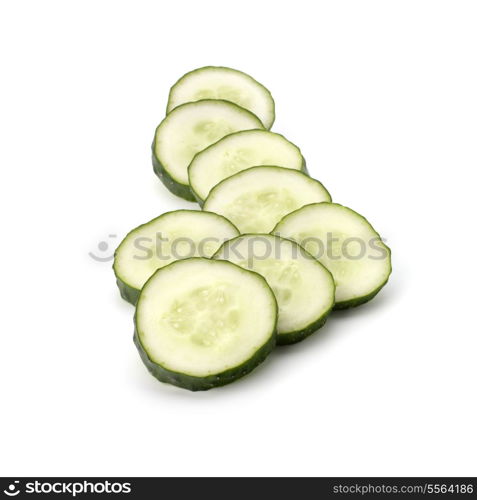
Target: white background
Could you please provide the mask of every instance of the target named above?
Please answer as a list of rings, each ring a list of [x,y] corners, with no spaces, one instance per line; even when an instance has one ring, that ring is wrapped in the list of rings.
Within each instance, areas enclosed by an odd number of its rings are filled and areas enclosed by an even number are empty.
[[[0,475],[477,475],[476,271],[477,57],[477,3],[470,1],[243,1],[28,2],[2,1],[0,15],[1,261],[2,317],[0,359]],[[109,254],[128,230],[168,209],[196,206],[172,196],[151,172],[150,147],[155,127],[163,117],[169,87],[187,70],[209,64],[232,66],[248,72],[270,88],[277,102],[275,128],[301,147],[312,174],[323,182],[335,199],[366,215],[392,248],[394,272],[389,284],[372,303],[351,311],[332,314],[325,328],[301,344],[276,350],[264,365],[238,383],[208,392],[192,393],[157,382],[143,367],[132,341],[133,308],[119,297],[110,263],[97,263],[87,255],[102,241],[109,241]]]

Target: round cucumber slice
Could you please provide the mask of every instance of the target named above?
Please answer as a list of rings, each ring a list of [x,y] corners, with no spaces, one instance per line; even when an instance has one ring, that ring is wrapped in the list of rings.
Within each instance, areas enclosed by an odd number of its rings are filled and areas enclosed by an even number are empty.
[[[137,302],[140,291],[145,283],[156,270],[176,260],[195,256],[210,257],[221,246],[223,242],[238,235],[238,231],[232,223],[222,216],[210,212],[191,210],[179,210],[166,213],[134,229],[125,237],[116,250],[114,259],[113,268],[121,295],[124,299],[133,304]]]
[[[391,253],[389,248],[384,244],[379,235],[365,218],[353,210],[335,203],[319,203],[305,206],[286,216],[278,223],[273,232],[287,238],[291,238],[299,243],[322,263],[332,274],[336,283],[335,308],[340,309],[356,306],[371,300],[387,282],[391,272]]]
[[[169,113],[156,129],[154,141],[152,146],[154,171],[168,189],[175,194],[190,201],[196,201],[190,190],[187,168],[195,154],[228,134],[242,130],[264,128],[259,119],[249,111],[231,102],[220,100],[204,100],[191,103],[182,104]]]
[[[159,270],[147,281],[140,294],[135,315],[135,341],[143,361],[152,375],[161,381],[173,384],[190,390],[205,390],[230,383],[248,373],[264,360],[276,343],[277,304],[273,293],[263,277],[229,262],[202,258],[192,258],[173,263]]]
[[[184,103],[207,99],[218,99],[230,101],[254,113],[261,121],[266,128],[270,130],[275,118],[275,104],[270,92],[261,84],[247,74],[237,70],[225,67],[217,67],[209,66],[193,70],[180,78],[173,86],[170,91],[167,107],[167,113]]]
[[[197,154],[189,165],[188,172],[191,189],[199,204],[203,204],[211,189],[222,180],[238,172],[254,166],[267,165],[274,165],[302,171],[306,173],[305,161],[298,147],[279,134],[264,130],[248,130],[234,133],[226,136],[220,140]]]
[[[241,233],[269,233],[283,216],[307,204],[311,203],[331,200],[329,193],[320,182],[309,177],[301,172],[282,167],[270,166],[258,166],[242,171],[223,180],[211,190],[203,206],[204,210],[212,211],[225,216],[238,228]]]
[[[274,292],[279,308],[277,332],[277,344],[290,344],[300,341],[323,326],[334,304],[335,285],[331,273],[296,242],[272,235],[262,234],[248,234],[239,236],[224,243],[213,257],[219,259],[225,259],[247,269],[253,270],[264,277]]]

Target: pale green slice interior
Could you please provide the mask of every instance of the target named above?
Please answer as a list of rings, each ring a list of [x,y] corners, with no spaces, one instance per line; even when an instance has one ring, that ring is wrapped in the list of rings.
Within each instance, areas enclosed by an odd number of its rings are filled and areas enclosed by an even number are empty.
[[[279,134],[263,130],[249,130],[235,133],[225,137],[196,155],[189,166],[189,180],[191,187],[197,196],[202,200],[206,198],[213,187],[224,179],[238,172],[254,166],[267,165],[274,165],[297,170],[305,170],[305,163],[299,148]]]
[[[173,179],[184,185],[188,185],[188,175],[187,168],[195,154],[228,134],[242,130],[255,129],[260,129],[264,127],[258,118],[250,112],[232,103],[218,100],[206,100],[185,104],[173,110],[161,123],[156,130],[154,149],[157,159]]]
[[[274,334],[277,310],[274,296],[266,282],[257,275],[227,262],[204,259],[189,259],[177,262],[157,272],[145,285],[137,305],[136,324],[141,343],[151,360],[170,370],[200,377],[222,372],[240,365],[252,357]]]
[[[285,217],[275,228],[274,233],[279,234],[283,237],[294,239],[321,262],[333,275],[336,286],[336,303],[343,302],[366,296],[384,284],[387,280],[391,271],[390,251],[366,219],[352,210],[339,204],[327,203],[320,203],[307,206]]]
[[[136,289],[140,290],[149,277],[158,269],[176,260],[196,256],[211,257],[223,242],[237,235],[238,231],[228,220],[215,214],[203,211],[185,210],[179,210],[167,213],[131,231],[120,244],[115,254],[114,269],[116,274],[123,282]]]
[[[267,233],[271,231],[283,216],[307,204],[324,201],[330,201],[330,195],[321,183],[300,172],[290,169],[272,166],[264,166],[247,169],[224,180],[212,189],[204,204],[204,209],[218,213],[226,217],[243,233]]]
[[[168,113],[180,104],[206,99],[221,99],[230,101],[254,113],[268,130],[272,125],[275,117],[273,99],[269,91],[262,85],[248,75],[240,71],[223,67],[204,67],[190,72],[185,75],[171,88],[167,108]]]
[[[213,258],[225,259],[263,275],[274,292],[279,307],[278,328],[278,335],[299,331],[316,322],[333,307],[334,299],[334,283],[331,274],[316,260],[308,254],[296,243],[273,235],[257,234],[253,235],[243,235],[224,244]]]

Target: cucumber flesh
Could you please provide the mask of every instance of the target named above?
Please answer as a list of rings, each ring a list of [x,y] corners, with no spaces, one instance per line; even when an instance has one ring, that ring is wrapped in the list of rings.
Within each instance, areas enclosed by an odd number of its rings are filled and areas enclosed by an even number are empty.
[[[267,165],[274,165],[306,172],[305,162],[299,148],[279,134],[263,130],[248,130],[238,132],[228,135],[199,153],[194,157],[188,169],[190,186],[199,204],[203,204],[211,189],[222,180],[238,172],[254,166]]]
[[[170,90],[167,108],[167,114],[178,106],[187,102],[192,102],[205,99],[218,99],[230,101],[254,113],[261,121],[266,128],[270,129],[275,119],[274,102],[270,92],[261,84],[245,73],[231,68],[208,66],[191,71],[179,79]]]
[[[277,344],[290,344],[301,340],[317,330],[324,324],[328,315],[333,307],[335,288],[333,277],[327,269],[295,242],[274,235],[258,234],[250,234],[237,237],[224,243],[213,258],[228,260],[244,268],[252,270],[264,276],[274,293],[279,307],[278,323],[277,330],[278,334],[277,339]]]
[[[241,233],[270,233],[283,216],[307,204],[324,201],[330,201],[330,195],[321,183],[298,171],[276,166],[259,166],[242,171],[223,180],[211,190],[203,206],[204,210],[212,211],[225,216],[238,228]]]
[[[204,390],[231,382],[249,372],[262,362],[275,345],[276,336],[277,307],[275,298],[269,286],[260,275],[243,269],[229,262],[202,258],[192,258],[173,263],[159,270],[147,281],[140,294],[135,314],[135,342],[142,358],[151,373],[159,380],[192,390]]]
[[[152,148],[153,152],[153,166],[155,172],[169,190],[180,197],[190,200],[194,200],[194,196],[190,191],[187,168],[196,153],[229,134],[240,130],[255,129],[262,129],[263,126],[258,118],[250,112],[228,101],[214,100],[204,100],[196,102],[180,105],[169,113],[157,128]]]
[[[143,285],[156,270],[169,264],[173,261],[194,256],[211,257],[224,241],[239,235],[238,230],[226,219],[219,215],[204,211],[186,210],[178,210],[166,213],[134,229],[125,237],[116,250],[113,267],[122,297],[129,302],[135,304]]]
[[[353,210],[335,203],[320,203],[306,206],[286,216],[276,226],[273,233],[295,240],[320,261],[333,275],[336,286],[335,308],[340,309],[359,305],[372,299],[387,282],[391,271],[391,257],[390,250],[381,239],[379,235],[365,218]]]

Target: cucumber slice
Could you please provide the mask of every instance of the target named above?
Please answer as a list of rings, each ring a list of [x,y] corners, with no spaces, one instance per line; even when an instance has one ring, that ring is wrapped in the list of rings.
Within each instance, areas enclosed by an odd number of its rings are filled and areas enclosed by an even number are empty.
[[[146,283],[138,300],[135,317],[135,341],[142,359],[152,375],[160,380],[191,390],[204,390],[227,384],[248,373],[264,360],[274,347],[276,340],[277,304],[274,295],[263,277],[229,262],[202,258],[192,258],[173,263],[157,271]]]
[[[240,130],[264,128],[259,119],[249,111],[230,102],[221,100],[204,100],[196,102],[184,104],[174,109],[160,124],[156,129],[154,141],[152,146],[154,171],[170,191],[183,198],[192,201],[196,201],[189,187],[187,168],[196,153],[227,135]]]
[[[270,166],[258,166],[242,171],[227,178],[215,186],[210,192],[203,206],[204,210],[212,211],[225,216],[243,233],[269,233],[283,216],[307,204],[311,203],[331,200],[329,193],[320,182],[309,177],[301,172],[282,167]]]
[[[218,99],[230,101],[254,113],[261,121],[267,129],[271,128],[275,118],[274,101],[269,91],[261,84],[247,74],[237,70],[225,67],[218,67],[208,66],[191,71],[180,78],[173,86],[170,91],[167,107],[167,113],[184,103],[207,99]]]
[[[287,238],[293,239],[299,243],[322,263],[333,275],[336,285],[335,308],[340,309],[356,306],[371,300],[387,282],[391,272],[391,253],[389,248],[384,244],[379,235],[365,218],[351,209],[335,203],[319,203],[306,206],[286,216],[278,223],[273,232]]]
[[[210,212],[191,210],[178,210],[166,213],[134,229],[125,237],[116,250],[113,266],[121,296],[130,303],[135,304],[143,285],[156,270],[176,260],[195,256],[210,257],[222,244],[226,240],[234,237],[239,234],[235,226],[222,216]]]
[[[250,234],[237,237],[224,243],[213,258],[225,259],[242,267],[259,273],[265,278],[275,294],[279,309],[277,332],[277,344],[290,344],[300,341],[323,326],[334,304],[335,285],[332,276],[328,270],[300,246],[296,242],[272,235],[260,234]]]
[[[238,172],[254,166],[265,165],[274,165],[302,171],[306,173],[305,161],[298,147],[291,143],[282,135],[263,130],[248,130],[234,133],[227,136],[197,154],[193,159],[188,169],[189,179],[191,189],[199,204],[203,204],[211,189],[222,180]]]

